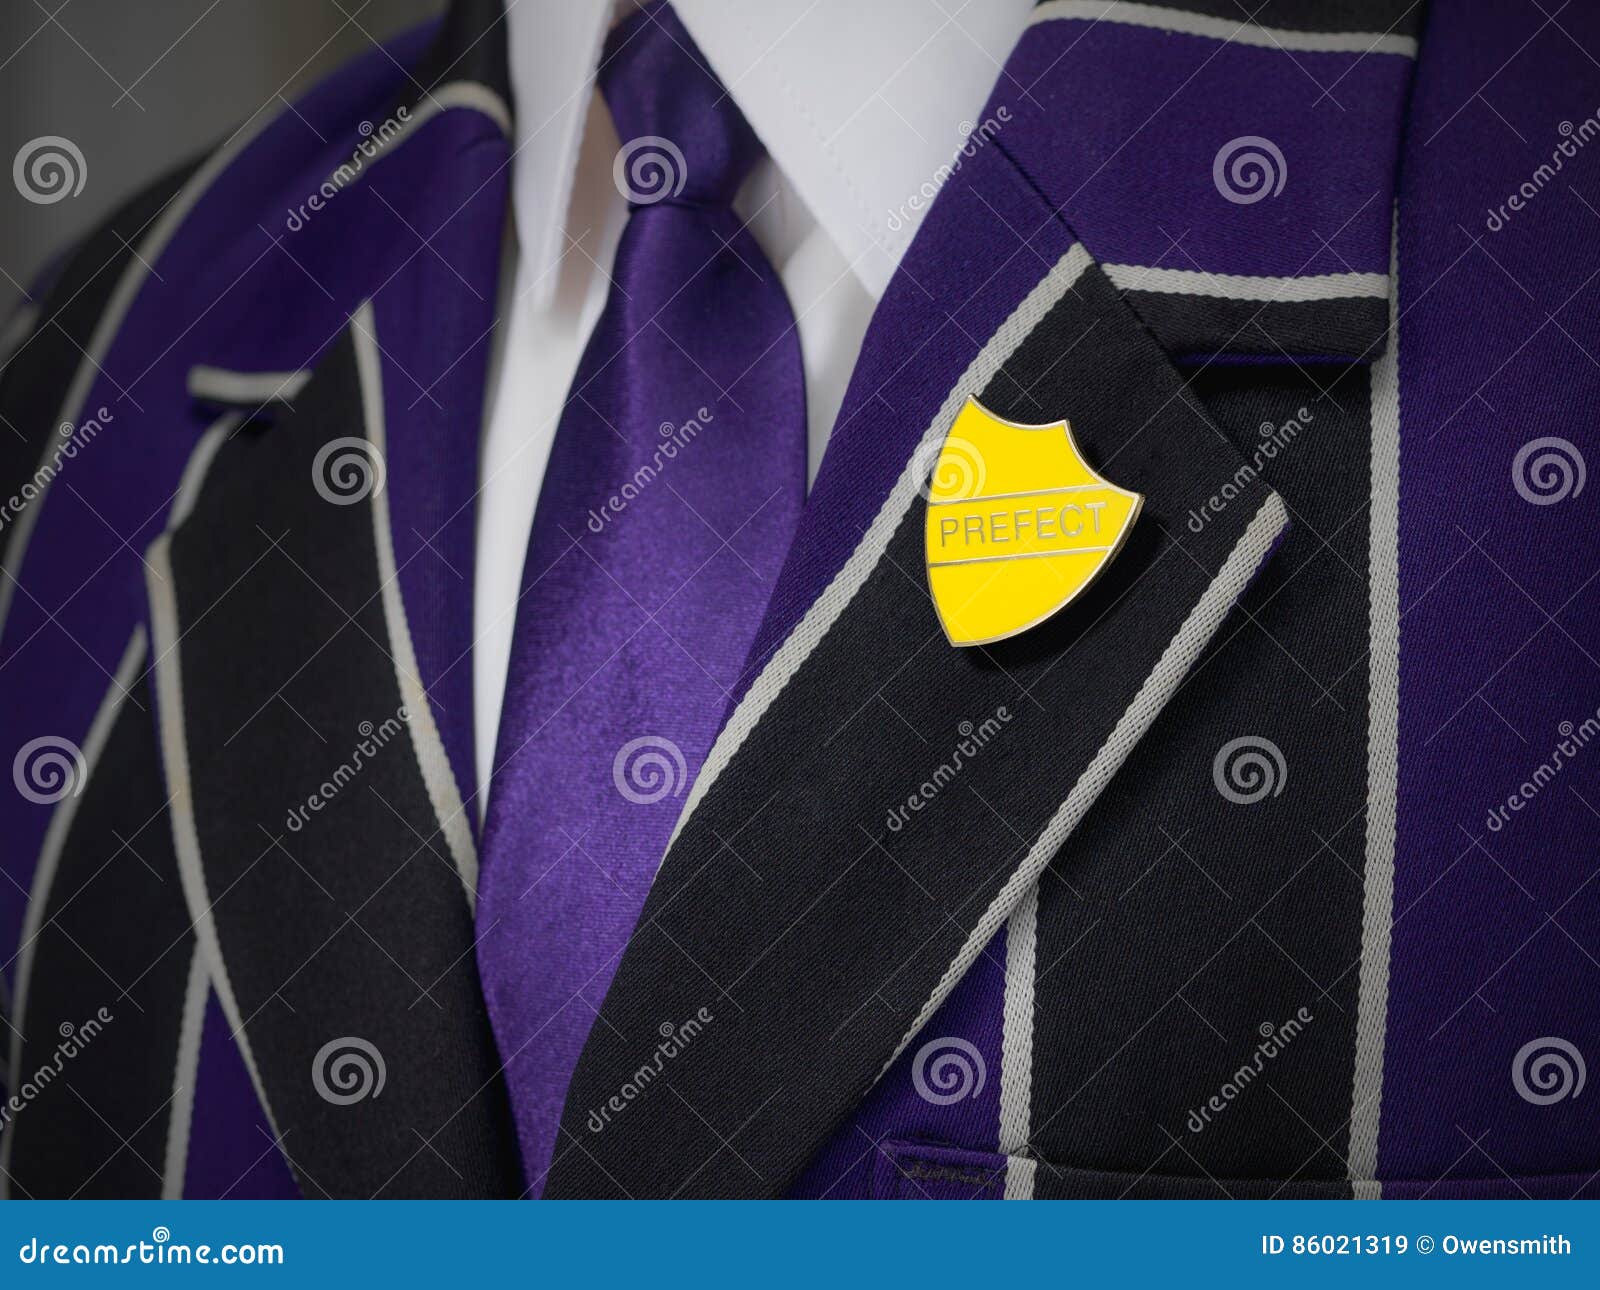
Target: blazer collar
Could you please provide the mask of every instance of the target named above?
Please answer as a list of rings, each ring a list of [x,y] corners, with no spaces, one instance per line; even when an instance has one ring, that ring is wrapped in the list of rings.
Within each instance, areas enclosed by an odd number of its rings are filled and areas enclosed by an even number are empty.
[[[994,144],[1008,150],[1173,352],[1187,359],[1268,362],[1370,360],[1381,352],[1386,314],[1389,215],[1398,133],[1420,22],[1415,6],[1388,0],[1270,6],[1252,21],[1225,0],[1188,0],[1158,6],[1113,0],[999,0],[950,21],[913,0],[890,0],[864,19],[850,0],[822,0],[801,16],[719,0],[677,0],[676,10],[787,178],[874,298],[880,298],[939,190],[979,149]],[[529,281],[551,283],[599,46],[615,0],[590,0],[555,11],[520,4],[508,12],[510,78],[517,100],[514,208]],[[848,57],[839,57],[835,32],[852,31]]]
[[[1375,360],[1385,346],[1393,200],[1399,141],[1421,21],[1419,6],[1384,0],[1258,5],[1256,20],[1243,19],[1240,6],[1209,0],[1153,5],[1115,1],[1043,0],[1007,65],[990,109],[1008,105],[1017,120],[996,136],[1055,212],[1074,229],[1166,349],[1185,363],[1230,362],[1300,364]]]

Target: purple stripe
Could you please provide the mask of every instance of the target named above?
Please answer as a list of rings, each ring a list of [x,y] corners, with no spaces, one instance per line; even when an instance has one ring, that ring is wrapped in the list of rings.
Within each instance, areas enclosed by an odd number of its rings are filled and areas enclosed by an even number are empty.
[[[902,1158],[919,1144],[933,1148],[992,1146],[998,1141],[1006,947],[1003,929],[850,1118],[819,1153],[789,1193],[796,1198],[863,1199],[885,1196],[991,1198],[994,1185],[966,1180],[967,1173],[994,1172],[996,1157],[986,1156],[963,1162],[941,1159],[935,1149],[928,1160],[913,1162]],[[997,1179],[1003,1192],[1003,1171]]]
[[[416,234],[395,233],[393,244],[411,257],[373,301],[383,369],[389,503],[399,581],[420,673],[472,828],[476,833],[472,645],[477,476],[481,413],[510,170],[508,145],[494,124],[476,112],[454,111],[430,124],[427,148],[403,148],[370,174],[359,220],[394,220],[389,208],[403,209]],[[437,181],[440,152],[454,155],[448,184]]]
[[[230,1034],[223,1012],[214,994],[207,998],[197,1072],[193,1113],[183,1194],[186,1199],[298,1199],[301,1194],[259,1101],[244,1061]]]
[[[1600,886],[1594,844],[1600,829],[1600,738],[1586,745],[1582,723],[1600,711],[1600,491],[1594,485],[1543,505],[1524,499],[1539,472],[1515,463],[1524,444],[1547,435],[1567,440],[1567,465],[1600,465],[1597,287],[1600,224],[1579,190],[1595,191],[1600,147],[1560,159],[1568,170],[1491,233],[1486,214],[1522,186],[1600,100],[1600,76],[1581,47],[1600,41],[1600,12],[1573,6],[1557,31],[1536,10],[1511,15],[1484,2],[1430,25],[1417,85],[1400,208],[1401,632],[1398,835],[1379,1169],[1389,1195],[1428,1189],[1433,1179],[1479,1180],[1515,1195],[1506,1174],[1532,1189],[1542,1175],[1589,1174],[1600,1160],[1600,1100],[1593,1089],[1535,1104],[1562,1086],[1558,1065],[1540,1066],[1528,1045],[1557,1040],[1575,1047],[1593,1078],[1600,1060]],[[1466,98],[1462,87],[1485,86],[1486,102]],[[1570,1196],[1582,1178],[1551,1186]]]
[[[1252,275],[1387,272],[1390,214],[1400,123],[1412,60],[1397,57],[1295,52],[1169,34],[1125,24],[1055,21],[1032,27],[1019,44],[984,116],[989,120],[1004,106],[1013,119],[1000,125],[993,139],[1014,155],[1099,261]],[[1252,202],[1227,199],[1212,174],[1218,155],[1234,141],[1253,136],[1267,139],[1282,157],[1270,163],[1282,189]],[[1231,179],[1224,164],[1224,181],[1236,195],[1251,196],[1256,189],[1249,172]],[[1267,155],[1259,146],[1233,153],[1235,163],[1249,153]]]

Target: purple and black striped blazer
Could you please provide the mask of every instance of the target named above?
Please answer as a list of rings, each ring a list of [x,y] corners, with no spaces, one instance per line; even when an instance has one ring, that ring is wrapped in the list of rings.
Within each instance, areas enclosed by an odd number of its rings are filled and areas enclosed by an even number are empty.
[[[0,927],[9,1029],[0,1179],[11,1196],[519,1196],[731,1196],[962,1197],[1595,1195],[1600,1103],[1583,1085],[1600,1045],[1600,490],[1585,488],[1600,407],[1600,18],[1585,8],[1385,0],[1045,0],[998,76],[991,100],[880,302],[738,699],[699,778],[657,806],[679,823],[571,1086],[549,1177],[525,1178],[472,952],[476,827],[470,652],[477,454],[507,195],[512,114],[498,4],[467,0],[142,192],[63,258],[15,319],[0,389],[0,713],[16,791],[0,792]],[[1023,424],[1070,418],[1087,459],[1146,502],[1122,555],[1071,611],[1000,645],[946,648],[922,576],[922,464],[968,396]]]

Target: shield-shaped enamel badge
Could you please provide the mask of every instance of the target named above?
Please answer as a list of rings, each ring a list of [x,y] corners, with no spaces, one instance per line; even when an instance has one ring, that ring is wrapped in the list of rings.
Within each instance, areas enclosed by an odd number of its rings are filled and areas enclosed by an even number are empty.
[[[1065,420],[1030,426],[1002,420],[970,398],[955,420],[941,448],[927,485],[926,558],[931,595],[946,635],[956,647],[985,644],[1019,634],[1055,614],[1082,593],[1117,554],[1140,513],[1143,497],[1101,478],[1084,459]]]

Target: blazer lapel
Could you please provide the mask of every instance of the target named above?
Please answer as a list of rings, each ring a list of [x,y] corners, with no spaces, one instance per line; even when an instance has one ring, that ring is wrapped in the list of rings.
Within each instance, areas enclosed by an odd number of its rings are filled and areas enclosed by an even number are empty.
[[[1368,353],[1383,339],[1381,311],[1391,179],[1383,150],[1365,171],[1382,217],[1362,223],[1341,252],[1360,280],[1308,289],[1300,278],[1325,276],[1325,258],[1273,247],[1256,266],[1225,258],[1236,247],[1224,231],[1195,240],[1213,260],[1133,282],[1126,268],[1161,269],[1156,253],[1129,243],[1112,207],[1087,201],[1084,227],[1067,225],[1086,132],[1126,130],[1069,102],[1077,62],[1064,56],[1086,34],[1065,9],[1045,13],[1026,34],[984,116],[1006,124],[962,155],[875,315],[808,509],[760,634],[744,692],[683,806],[676,834],[569,1093],[548,1195],[778,1195],[944,1000],[1024,898],[1174,692],[1288,526],[1286,509],[1206,417],[1163,348],[1297,363],[1315,354]],[[1146,500],[1125,549],[1090,591],[1041,627],[1000,644],[959,651],[948,646],[928,596],[922,554],[925,479],[956,412],[973,396],[1002,418],[1032,425],[1067,418],[1090,465]],[[1345,147],[1338,127],[1307,132],[1307,154]],[[1113,6],[1151,35],[1147,6]],[[1096,242],[1122,257],[1114,274],[1095,263]],[[1378,284],[1359,278],[1376,256]]]
[[[392,113],[394,135],[348,127],[359,159],[285,242],[293,291],[257,283],[262,309],[219,323],[190,389],[205,401],[237,404],[253,414],[239,433],[208,436],[194,455],[171,529],[149,550],[148,585],[160,733],[184,893],[225,1014],[283,1148],[308,1196],[514,1195],[522,1188],[511,1122],[472,957],[476,871],[471,748],[472,495],[509,162],[496,5],[458,7],[420,72],[423,91]],[[381,137],[381,148],[361,154],[359,140]]]
[[[997,148],[983,152],[941,196],[879,310],[797,549],[776,592],[774,615],[799,614],[760,668],[700,777],[569,1095],[551,1194],[775,1194],[969,967],[1149,725],[1286,525],[1282,504],[1257,480],[1201,535],[1186,534],[1182,518],[1235,475],[1239,463],[1101,271]],[[1072,610],[1004,644],[959,652],[946,643],[923,582],[921,482],[950,421],[969,396],[1015,422],[1069,418],[1090,463],[1146,497],[1145,512],[1116,563]],[[661,1026],[702,1018],[703,1031],[677,1054],[646,1110],[611,1126],[604,1111],[658,1044]],[[885,823],[972,728],[989,723],[1001,731],[952,783],[893,830]],[[847,552],[818,595],[807,590],[842,548]]]

